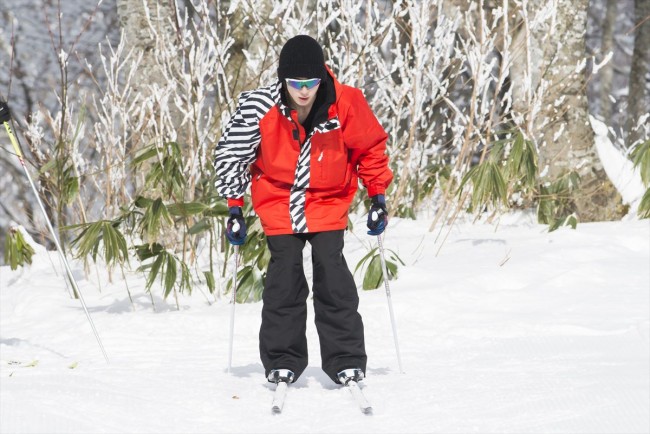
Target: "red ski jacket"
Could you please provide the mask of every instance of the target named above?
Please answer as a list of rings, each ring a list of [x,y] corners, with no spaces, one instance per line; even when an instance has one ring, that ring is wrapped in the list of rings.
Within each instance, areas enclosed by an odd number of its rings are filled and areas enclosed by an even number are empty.
[[[229,206],[242,206],[244,194],[250,183],[253,207],[260,219],[266,235],[275,235],[346,229],[349,207],[357,190],[359,178],[370,196],[384,193],[393,176],[388,166],[386,151],[387,135],[375,117],[360,90],[339,83],[328,68],[330,76],[320,84],[326,86],[322,96],[318,97],[312,110],[316,110],[310,133],[297,120],[297,112],[289,108],[282,97],[283,87],[280,81],[270,86],[241,94],[237,110],[225,127],[217,146],[214,163],[217,176],[216,186],[218,193],[227,198]]]

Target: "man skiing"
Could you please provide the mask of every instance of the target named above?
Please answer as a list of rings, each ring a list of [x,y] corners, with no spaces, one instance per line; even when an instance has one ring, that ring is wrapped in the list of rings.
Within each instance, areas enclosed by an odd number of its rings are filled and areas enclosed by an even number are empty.
[[[361,180],[372,202],[367,225],[371,235],[380,235],[388,224],[384,194],[393,177],[386,153],[387,135],[377,120],[360,90],[339,83],[325,63],[322,49],[317,41],[307,35],[299,35],[287,41],[281,50],[276,82],[266,87],[241,93],[235,113],[225,127],[218,143],[214,162],[217,177],[216,188],[227,199],[230,212],[225,235],[233,245],[242,245],[246,237],[246,226],[242,211],[244,195],[250,184],[252,204],[261,221],[271,255],[263,293],[262,322],[259,337],[261,358],[268,381],[289,383],[297,380],[308,364],[306,329],[308,286],[303,270],[303,249],[307,241],[312,247],[314,309],[323,369],[334,382],[345,384],[350,379],[357,381],[365,377],[367,356],[365,351],[363,322],[358,310],[359,299],[355,283],[342,253],[349,208]]]

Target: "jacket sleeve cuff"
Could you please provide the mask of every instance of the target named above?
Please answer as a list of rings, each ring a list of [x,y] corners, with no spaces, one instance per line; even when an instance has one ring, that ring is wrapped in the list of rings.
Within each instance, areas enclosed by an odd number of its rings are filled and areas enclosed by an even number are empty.
[[[380,186],[372,185],[374,186],[368,186],[367,189],[368,197],[372,197],[378,194],[386,195],[385,194],[385,188],[384,188]]]
[[[232,207],[243,207],[244,205],[244,198],[242,197],[238,198],[228,198],[227,201],[227,205],[229,208]]]

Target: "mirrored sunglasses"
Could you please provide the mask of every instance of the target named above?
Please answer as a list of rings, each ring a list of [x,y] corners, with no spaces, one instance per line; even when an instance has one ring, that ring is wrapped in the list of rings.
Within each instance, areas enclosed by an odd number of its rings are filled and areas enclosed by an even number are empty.
[[[293,79],[286,79],[287,85],[295,89],[300,90],[305,86],[309,90],[319,85],[322,79],[319,78],[314,78],[310,79],[303,80]]]

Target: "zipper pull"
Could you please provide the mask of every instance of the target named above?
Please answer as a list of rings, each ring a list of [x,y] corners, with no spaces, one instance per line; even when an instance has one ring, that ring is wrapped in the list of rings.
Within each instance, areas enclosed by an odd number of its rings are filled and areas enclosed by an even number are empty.
[[[317,160],[318,162],[322,162],[321,161],[323,157],[323,152],[322,150]]]

